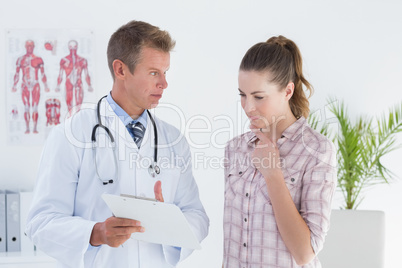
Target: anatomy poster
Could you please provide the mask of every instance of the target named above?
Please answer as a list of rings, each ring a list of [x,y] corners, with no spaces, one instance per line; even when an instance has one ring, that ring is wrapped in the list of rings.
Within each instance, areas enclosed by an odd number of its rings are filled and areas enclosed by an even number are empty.
[[[89,30],[7,30],[6,41],[6,91],[7,103],[6,108],[9,145],[40,145],[44,142],[52,127],[61,123],[69,116],[80,109],[83,102],[94,102],[94,64],[94,43],[93,32]]]

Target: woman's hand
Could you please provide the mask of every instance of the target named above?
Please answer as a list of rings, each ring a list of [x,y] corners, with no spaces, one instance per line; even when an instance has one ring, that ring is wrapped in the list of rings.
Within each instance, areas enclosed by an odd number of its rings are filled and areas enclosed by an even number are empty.
[[[251,125],[250,128],[255,134],[258,138],[251,160],[253,164],[262,174],[266,179],[276,175],[281,174],[281,166],[282,164],[280,160],[279,150],[276,146],[276,142],[273,141],[264,134],[264,129],[258,129],[254,127],[256,126]]]

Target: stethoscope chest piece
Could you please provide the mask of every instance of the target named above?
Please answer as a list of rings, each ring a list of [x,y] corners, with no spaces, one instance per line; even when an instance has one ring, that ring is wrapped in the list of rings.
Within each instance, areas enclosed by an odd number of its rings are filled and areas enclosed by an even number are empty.
[[[154,178],[157,177],[155,176],[160,174],[160,170],[159,166],[154,163],[155,164],[151,164],[148,169],[150,176]]]

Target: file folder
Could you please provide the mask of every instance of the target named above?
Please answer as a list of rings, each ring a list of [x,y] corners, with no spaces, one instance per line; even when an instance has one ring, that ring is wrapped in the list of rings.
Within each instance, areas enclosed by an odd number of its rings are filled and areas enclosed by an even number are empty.
[[[16,192],[6,191],[6,212],[7,218],[6,222],[7,222],[6,226],[7,236],[6,250],[9,252],[21,251],[20,236],[20,198],[19,193]]]
[[[5,192],[0,190],[0,252],[5,252],[6,250],[6,197]]]

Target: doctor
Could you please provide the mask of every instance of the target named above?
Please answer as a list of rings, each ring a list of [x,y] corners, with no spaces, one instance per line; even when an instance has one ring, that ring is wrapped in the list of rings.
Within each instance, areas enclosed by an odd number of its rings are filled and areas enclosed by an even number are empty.
[[[127,194],[155,198],[163,202],[173,203],[181,209],[200,242],[208,235],[209,220],[199,198],[198,189],[192,174],[190,159],[191,155],[188,144],[180,132],[174,127],[152,116],[146,110],[156,107],[167,85],[166,76],[170,63],[170,52],[175,44],[169,33],[147,23],[138,21],[132,21],[117,30],[110,38],[107,51],[109,67],[114,81],[111,92],[94,107],[82,107],[81,111],[75,114],[62,125],[55,127],[49,136],[42,155],[33,201],[28,218],[26,233],[38,248],[59,261],[62,267],[120,267],[174,267],[182,260],[191,254],[192,250],[138,241],[130,238],[133,232],[147,232],[139,221],[125,219],[114,217],[101,197],[102,193]],[[94,129],[94,141],[90,140]],[[155,151],[155,137],[158,145]]]

